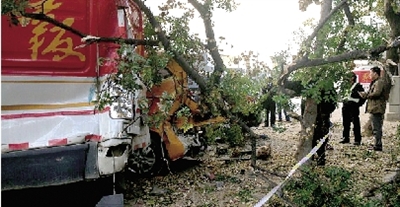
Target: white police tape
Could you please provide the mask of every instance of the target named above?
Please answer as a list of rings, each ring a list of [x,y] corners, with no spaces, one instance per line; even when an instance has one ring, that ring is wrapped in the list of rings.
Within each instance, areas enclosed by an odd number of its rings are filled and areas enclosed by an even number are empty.
[[[326,140],[327,138],[331,136],[331,130],[329,130],[329,132],[326,136],[322,138],[316,146],[304,157],[294,166],[283,181],[276,186],[265,196],[253,207],[260,207],[266,203],[284,184],[295,172],[295,171],[316,153],[317,151],[322,145]]]

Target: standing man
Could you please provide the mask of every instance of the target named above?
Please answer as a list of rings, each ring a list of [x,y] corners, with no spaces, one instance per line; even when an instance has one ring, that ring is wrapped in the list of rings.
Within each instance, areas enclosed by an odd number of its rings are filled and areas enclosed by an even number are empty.
[[[382,128],[384,115],[386,108],[386,100],[384,90],[384,83],[380,76],[381,70],[379,67],[376,66],[370,69],[370,73],[369,75],[372,81],[370,84],[370,88],[368,93],[359,92],[360,96],[368,100],[367,102],[366,111],[371,114],[372,125],[373,133],[375,140],[375,144],[372,149],[376,151],[382,151]]]
[[[365,99],[362,99],[359,92],[364,92],[362,85],[357,82],[357,77],[355,73],[351,72],[350,75],[350,81],[351,87],[348,91],[346,97],[344,97],[342,109],[342,115],[343,133],[342,131],[343,139],[339,142],[343,144],[351,142],[349,138],[350,132],[350,126],[353,122],[353,130],[355,139],[354,141],[354,145],[361,145],[361,137],[360,120],[359,116],[360,112],[359,108],[365,103]]]
[[[267,84],[266,88],[263,89],[263,93],[266,94],[269,92],[270,92],[268,97],[267,98],[264,102],[263,105],[266,111],[265,118],[265,127],[272,126],[270,127],[274,127],[275,126],[276,112],[276,104],[274,100],[273,102],[273,96],[275,95],[273,91],[273,88],[272,77],[269,77],[268,80],[269,80]]]

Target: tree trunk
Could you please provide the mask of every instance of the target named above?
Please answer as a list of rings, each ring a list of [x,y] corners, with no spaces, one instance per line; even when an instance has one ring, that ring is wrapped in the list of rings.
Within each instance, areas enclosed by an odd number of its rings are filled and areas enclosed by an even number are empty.
[[[308,98],[305,101],[305,105],[304,114],[302,118],[301,124],[302,128],[301,129],[300,138],[295,156],[296,160],[300,160],[308,154],[312,148],[312,142],[314,130],[314,124],[316,119],[317,113],[317,104],[314,99]]]
[[[301,135],[295,157],[299,161],[304,157],[311,151],[312,147],[312,142],[314,131],[314,125],[316,120],[317,112],[317,105],[316,101],[310,98],[306,98],[304,114],[302,118],[302,124]],[[332,0],[324,0],[321,5],[321,12],[320,21],[324,20],[330,13],[332,9]],[[324,38],[317,35],[317,42],[316,47],[317,54],[322,57],[323,55],[323,46],[318,43],[320,38]]]
[[[396,37],[400,36],[400,12],[396,12],[394,7],[393,7],[395,3],[395,0],[385,0],[384,2],[385,12],[385,16],[389,24],[390,28],[390,36],[391,40],[395,39]],[[389,59],[398,64],[400,63],[400,56],[399,49],[397,48],[390,48],[386,53],[386,58]],[[392,65],[391,64],[388,68],[391,74],[394,75],[399,75],[399,71],[397,70],[398,66]]]
[[[368,120],[364,125],[363,128],[362,136],[365,137],[369,137],[373,135],[372,128],[372,121],[370,116]]]

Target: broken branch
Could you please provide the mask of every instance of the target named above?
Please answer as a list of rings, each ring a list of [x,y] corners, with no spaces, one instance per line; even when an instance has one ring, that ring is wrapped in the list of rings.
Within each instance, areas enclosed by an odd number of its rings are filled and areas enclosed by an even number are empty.
[[[138,39],[127,38],[113,37],[98,37],[94,39],[91,39],[85,43],[89,44],[103,42],[115,43],[124,44],[137,45],[141,45],[158,46],[158,41],[154,41]],[[43,13],[22,13],[22,16],[28,18],[42,21],[47,22],[61,28],[74,34],[82,38],[89,36],[89,35],[82,32],[52,18]]]
[[[305,48],[310,48],[312,40],[315,38],[318,33],[326,23],[342,6],[346,4],[348,0],[344,0],[341,2],[333,9],[331,11],[325,18],[321,20],[315,28],[312,34],[306,39],[304,43],[305,43]]]
[[[330,63],[334,63],[353,60],[370,59],[374,59],[378,57],[382,53],[392,48],[399,48],[400,44],[400,36],[394,40],[394,41],[387,45],[382,45],[372,49],[368,50],[355,50],[351,51],[338,55],[326,58],[322,58],[312,59],[304,58],[299,61],[292,64],[286,67],[284,72],[279,81],[279,85],[282,85],[282,82],[293,72],[298,69],[306,67],[310,67],[324,65]]]

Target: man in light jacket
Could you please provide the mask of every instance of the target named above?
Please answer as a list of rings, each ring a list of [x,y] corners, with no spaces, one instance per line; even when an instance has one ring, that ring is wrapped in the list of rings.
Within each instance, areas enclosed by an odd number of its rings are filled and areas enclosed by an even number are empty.
[[[381,70],[379,67],[376,66],[370,69],[370,77],[372,81],[370,84],[370,90],[366,93],[360,92],[361,97],[367,99],[366,111],[371,114],[373,133],[375,140],[375,144],[372,149],[376,151],[382,151],[382,128],[385,110],[386,110],[386,99],[384,93],[384,83],[380,76]]]

